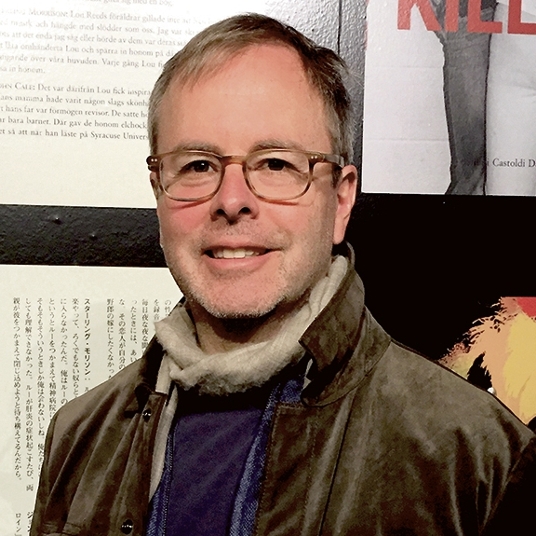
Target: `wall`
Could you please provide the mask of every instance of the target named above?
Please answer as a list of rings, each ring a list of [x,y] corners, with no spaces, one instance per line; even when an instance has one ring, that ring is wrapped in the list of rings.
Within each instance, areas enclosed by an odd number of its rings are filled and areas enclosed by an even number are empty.
[[[163,61],[191,35],[210,22],[242,10],[258,10],[283,19],[321,43],[340,51],[349,63],[356,81],[352,90],[357,110],[356,162],[361,168],[366,29],[364,1],[331,0],[320,3],[313,0],[214,3],[203,0],[188,7],[178,0],[117,1],[83,0],[58,2],[25,0],[0,7],[0,96],[0,151],[3,163],[0,196],[0,317],[5,343],[0,358],[3,369],[0,399],[9,410],[1,417],[0,472],[3,485],[0,491],[0,535],[25,534],[30,519],[46,427],[54,410],[66,400],[98,383],[139,355],[152,332],[152,321],[164,315],[180,296],[166,269],[158,243],[158,228],[144,160],[149,150],[142,125],[147,95]],[[369,308],[393,337],[437,360],[502,296],[536,295],[530,252],[533,198],[376,193],[366,188],[358,199],[347,236],[356,251],[356,267],[364,280]]]

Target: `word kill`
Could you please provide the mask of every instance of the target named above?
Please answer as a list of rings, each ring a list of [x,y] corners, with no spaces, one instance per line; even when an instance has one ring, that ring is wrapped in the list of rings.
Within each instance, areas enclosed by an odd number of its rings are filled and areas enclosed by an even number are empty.
[[[411,23],[411,11],[415,6],[419,11],[428,31],[439,31],[454,32],[458,31],[459,13],[459,6],[460,0],[445,0],[445,9],[444,26],[443,29],[435,14],[431,4],[432,0],[398,0],[398,29],[409,30]],[[502,23],[498,21],[481,21],[481,8],[482,0],[468,0],[467,31],[473,33],[502,33]],[[507,30],[511,34],[536,34],[536,23],[521,22],[522,0],[509,0]]]

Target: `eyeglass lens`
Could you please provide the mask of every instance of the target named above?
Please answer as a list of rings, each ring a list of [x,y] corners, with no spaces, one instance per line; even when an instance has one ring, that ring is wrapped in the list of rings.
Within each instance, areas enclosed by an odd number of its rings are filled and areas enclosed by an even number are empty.
[[[268,152],[264,151],[250,154],[245,161],[244,166],[247,178],[252,189],[258,196],[274,199],[289,199],[301,195],[307,188],[309,181],[309,161],[307,155],[299,152],[273,150]],[[209,196],[217,190],[226,166],[226,157],[219,157],[209,153],[190,151],[184,151],[167,155],[162,158],[160,171],[162,186],[169,196],[176,199],[193,200]]]

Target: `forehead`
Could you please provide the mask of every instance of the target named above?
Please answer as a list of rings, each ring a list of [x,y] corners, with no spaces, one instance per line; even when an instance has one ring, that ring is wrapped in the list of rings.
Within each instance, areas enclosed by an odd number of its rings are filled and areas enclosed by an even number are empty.
[[[174,149],[172,144],[181,142],[180,137],[198,138],[215,137],[222,139],[239,130],[243,133],[241,145],[253,143],[255,138],[281,139],[304,145],[303,149],[327,151],[330,147],[324,104],[317,89],[310,83],[297,52],[287,46],[276,44],[250,46],[218,62],[214,60],[195,79],[184,81],[178,78],[172,81],[162,100],[159,110],[159,153]],[[328,147],[318,147],[325,144],[328,139]],[[251,147],[241,146],[244,151]]]

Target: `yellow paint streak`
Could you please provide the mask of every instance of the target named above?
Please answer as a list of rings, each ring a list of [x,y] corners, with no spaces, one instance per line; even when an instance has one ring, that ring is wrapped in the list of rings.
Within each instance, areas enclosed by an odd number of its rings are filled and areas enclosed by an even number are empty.
[[[508,343],[508,357],[504,363],[503,374],[507,399],[517,403],[517,410],[512,409],[523,421],[528,422],[536,413],[536,322],[523,313],[517,315],[512,319]]]
[[[522,420],[527,423],[536,415],[536,321],[524,313],[517,303],[516,298],[501,298],[499,311],[493,315],[480,320],[468,331],[469,345],[458,344],[440,361],[462,376],[467,377],[468,370],[479,355],[485,353],[483,364],[491,374],[493,386],[499,399],[509,407]]]

